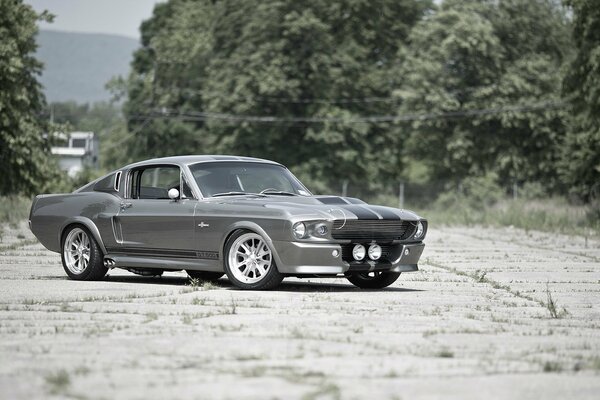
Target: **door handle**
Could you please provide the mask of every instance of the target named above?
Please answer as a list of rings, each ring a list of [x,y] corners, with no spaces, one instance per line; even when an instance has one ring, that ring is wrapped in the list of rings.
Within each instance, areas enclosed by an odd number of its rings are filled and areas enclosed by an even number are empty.
[[[124,210],[131,207],[132,205],[132,203],[130,202],[121,202],[120,205],[121,210]]]

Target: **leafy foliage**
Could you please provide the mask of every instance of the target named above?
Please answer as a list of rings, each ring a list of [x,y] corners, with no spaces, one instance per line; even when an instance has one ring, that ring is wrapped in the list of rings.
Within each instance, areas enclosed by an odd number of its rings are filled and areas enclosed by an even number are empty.
[[[269,115],[281,118],[308,117],[332,117],[347,119],[365,114],[386,113],[393,109],[390,104],[335,102],[339,99],[389,96],[391,92],[390,80],[396,54],[408,36],[412,26],[430,7],[429,2],[409,0],[382,0],[376,1],[348,0],[337,2],[249,1],[193,2],[176,0],[156,6],[153,17],[142,25],[142,49],[136,53],[128,88],[127,114],[132,120],[130,127],[133,131],[142,126],[129,143],[136,156],[178,154],[184,152],[233,153],[270,158],[284,162],[312,182],[322,184],[345,177],[359,182],[398,175],[397,158],[389,128],[383,125],[339,123],[308,124],[304,123],[257,123],[232,121],[227,118],[212,118],[189,122],[171,118],[145,120],[142,116],[150,110],[173,109],[188,111],[202,110],[214,116],[225,114],[248,115]]]
[[[571,6],[574,14],[573,33],[577,53],[570,65],[564,81],[564,91],[571,104],[571,115],[567,137],[563,155],[562,169],[564,178],[573,193],[586,200],[595,200],[600,203],[600,8],[596,0],[568,0],[567,4]]]
[[[493,173],[497,175],[497,183],[506,186],[512,182],[543,181],[547,187],[557,187],[556,165],[559,159],[560,139],[564,133],[565,112],[555,108],[560,102],[560,69],[569,52],[568,27],[561,9],[548,1],[538,0],[468,1],[446,0],[438,12],[421,21],[412,31],[409,48],[400,55],[404,60],[397,73],[405,78],[395,93],[402,101],[399,113],[419,113],[433,115],[428,119],[417,120],[400,129],[411,131],[405,147],[406,158],[422,161],[429,171],[429,177],[458,182],[469,176],[483,176]],[[440,114],[451,114],[456,118],[435,118]],[[540,109],[532,110],[528,106],[537,104]]]
[[[48,156],[49,151],[48,144],[41,136],[46,127],[40,116],[45,103],[37,77],[40,73],[42,66],[33,55],[36,48],[35,35],[37,31],[36,23],[38,19],[52,19],[48,14],[37,15],[30,6],[14,0],[0,0],[0,74],[0,165],[2,169],[0,184],[0,195],[20,193],[30,194],[48,187],[56,177],[56,168]]]

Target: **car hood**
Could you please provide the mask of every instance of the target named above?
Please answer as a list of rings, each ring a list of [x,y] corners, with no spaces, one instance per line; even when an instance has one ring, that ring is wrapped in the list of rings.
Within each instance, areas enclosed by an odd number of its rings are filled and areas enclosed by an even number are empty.
[[[384,220],[406,220],[413,221],[421,219],[417,214],[411,211],[382,206],[370,205],[358,199],[346,197],[330,196],[284,196],[268,195],[264,197],[254,196],[239,196],[224,198],[213,198],[211,202],[216,202],[220,204],[228,204],[245,207],[262,207],[280,210],[289,217],[303,219],[322,219],[333,220],[337,219]]]

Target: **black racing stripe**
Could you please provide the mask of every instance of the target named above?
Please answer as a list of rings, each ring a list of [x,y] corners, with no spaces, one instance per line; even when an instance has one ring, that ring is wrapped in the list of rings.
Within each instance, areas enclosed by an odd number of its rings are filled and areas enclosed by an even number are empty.
[[[380,206],[370,206],[369,204],[368,208],[382,216],[384,220],[401,220],[401,218],[395,213],[384,207]]]
[[[341,206],[341,208],[348,210],[355,214],[359,220],[378,220],[380,219],[378,215],[371,211],[367,208],[363,206],[355,205],[343,205],[345,206]]]
[[[107,253],[116,255],[119,254],[131,256],[140,256],[168,258],[207,258],[205,257],[199,257],[196,251],[171,249],[157,249],[153,248],[131,247],[119,247],[115,248],[107,248]],[[217,255],[218,258],[218,252]]]
[[[343,198],[339,197],[320,197],[316,199],[324,204],[339,204],[344,205],[348,204]]]
[[[355,198],[346,197],[345,200],[352,204],[366,204],[365,202],[359,199]]]

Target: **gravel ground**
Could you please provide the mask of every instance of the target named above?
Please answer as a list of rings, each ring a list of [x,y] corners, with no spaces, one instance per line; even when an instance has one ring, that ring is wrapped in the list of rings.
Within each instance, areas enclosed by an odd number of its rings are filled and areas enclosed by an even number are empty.
[[[215,285],[191,286],[183,273],[166,274],[161,278],[146,278],[115,270],[102,282],[75,282],[66,279],[57,254],[44,250],[23,224],[16,229],[3,225],[0,246],[0,398],[153,399],[173,398],[344,399],[364,398],[549,399],[598,398],[600,379],[600,241],[513,229],[453,228],[430,229],[419,273],[406,273],[388,290],[372,291],[358,290],[342,279],[285,280],[279,291],[251,292],[235,290],[224,277]],[[549,293],[556,309],[548,306]]]

